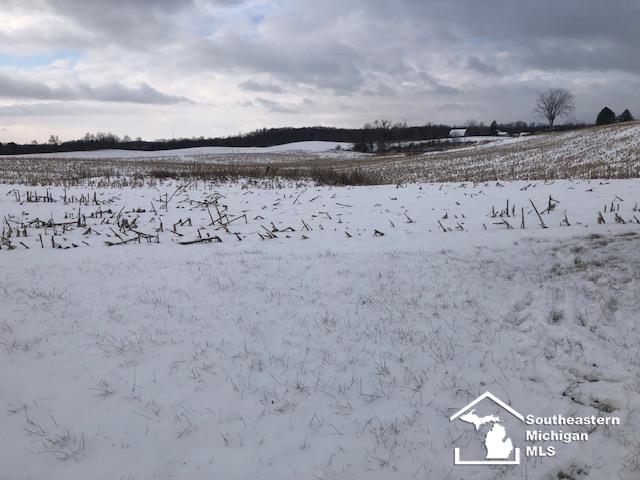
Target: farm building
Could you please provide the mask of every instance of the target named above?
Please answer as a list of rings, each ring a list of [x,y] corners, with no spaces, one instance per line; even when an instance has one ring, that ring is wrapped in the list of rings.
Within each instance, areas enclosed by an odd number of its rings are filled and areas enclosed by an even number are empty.
[[[449,137],[463,137],[467,136],[467,129],[451,129],[449,133]]]

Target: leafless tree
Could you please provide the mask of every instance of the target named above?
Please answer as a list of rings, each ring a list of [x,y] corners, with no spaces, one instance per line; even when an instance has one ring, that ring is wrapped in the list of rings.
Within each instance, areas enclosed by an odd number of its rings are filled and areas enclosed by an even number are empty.
[[[386,148],[386,144],[390,139],[393,126],[393,121],[386,119],[378,119],[372,123],[374,124],[368,123],[364,125],[364,129],[373,131],[376,139],[377,149],[378,152],[384,152]]]
[[[536,107],[534,112],[546,118],[549,123],[550,129],[553,129],[554,123],[557,117],[567,115],[574,110],[574,97],[572,93],[565,89],[559,88],[553,88],[547,90],[539,95],[536,102]]]

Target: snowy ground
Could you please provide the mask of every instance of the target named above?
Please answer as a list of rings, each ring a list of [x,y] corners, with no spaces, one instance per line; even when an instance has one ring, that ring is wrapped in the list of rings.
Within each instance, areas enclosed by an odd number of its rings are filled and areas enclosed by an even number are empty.
[[[302,141],[268,147],[199,147],[175,149],[148,151],[116,149],[30,154],[18,155],[13,157],[44,158],[97,159],[201,159],[220,156],[222,160],[233,155],[272,154],[320,154],[327,158],[348,158],[363,157],[359,153],[349,152],[353,147],[353,143],[343,142],[315,141]],[[519,141],[519,139],[488,136],[476,136],[472,137],[445,138],[391,143],[392,146],[427,143],[449,143],[456,144],[497,142],[497,144],[507,144]],[[269,158],[279,158],[273,155]]]
[[[640,121],[557,133],[515,138],[504,138],[470,145],[464,142],[449,150],[416,155],[399,153],[382,155],[363,154],[345,150],[321,150],[334,144],[323,142],[313,142],[304,150],[294,144],[277,147],[290,149],[285,151],[270,151],[259,149],[261,154],[238,150],[231,153],[199,153],[190,149],[150,153],[150,157],[136,157],[140,152],[107,151],[44,155],[47,158],[0,157],[0,181],[11,183],[40,183],[47,179],[51,181],[98,176],[126,176],[133,177],[160,176],[177,176],[181,178],[226,178],[242,175],[262,177],[267,167],[274,167],[269,175],[279,174],[291,178],[324,178],[325,183],[332,184],[331,179],[341,175],[354,175],[358,180],[344,183],[361,185],[426,182],[448,182],[502,180],[527,180],[579,178],[585,179],[610,178],[640,178]],[[96,158],[83,159],[88,155]]]
[[[168,161],[192,161],[225,164],[239,163],[248,164],[275,164],[309,162],[323,160],[339,162],[349,160],[363,160],[374,156],[352,151],[354,144],[343,142],[313,141],[302,141],[268,147],[200,147],[147,151],[117,149],[29,154],[0,157],[7,159],[19,159],[28,158],[70,160],[116,160],[139,161],[159,160]],[[465,150],[472,149],[479,144],[507,145],[521,142],[527,138],[510,138],[487,136],[476,136],[472,137],[446,138],[417,141],[395,142],[388,146],[401,146],[440,143],[445,144],[460,145],[455,150]],[[473,146],[462,146],[466,144]]]
[[[360,168],[367,172],[379,174],[390,181],[405,182],[483,180],[500,178],[507,179],[608,178],[638,178],[640,174],[640,122],[628,122],[601,127],[516,138],[510,138],[478,145],[408,157],[396,157],[384,162],[371,162],[364,159]]]
[[[15,479],[283,478],[562,479],[637,479],[640,471],[640,376],[640,333],[638,325],[640,274],[638,180],[607,181],[505,182],[338,188],[293,185],[277,188],[267,181],[260,186],[165,182],[138,188],[0,186],[0,218],[4,218],[0,286],[0,477]],[[521,411],[538,415],[617,415],[623,425],[593,430],[589,443],[560,446],[555,458],[522,461],[519,467],[453,467],[453,447],[471,444],[474,430],[448,421],[450,415],[488,389]]]
[[[241,156],[257,154],[321,154],[327,157],[353,157],[352,153],[345,150],[352,150],[353,144],[342,142],[305,141],[303,142],[296,142],[268,147],[199,147],[150,151],[111,149],[91,151],[60,152],[50,153],[18,155],[17,157],[42,158],[100,159],[178,159],[191,160],[196,159],[201,160],[210,157],[219,157],[223,160],[233,156]],[[264,155],[268,158],[277,159],[279,156],[269,155]],[[256,159],[262,157],[256,155]]]

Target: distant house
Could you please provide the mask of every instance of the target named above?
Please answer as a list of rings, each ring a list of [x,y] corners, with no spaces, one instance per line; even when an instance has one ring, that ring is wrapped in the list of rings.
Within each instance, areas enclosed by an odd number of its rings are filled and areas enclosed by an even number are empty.
[[[466,137],[467,135],[467,129],[451,129],[449,133],[449,137],[455,138],[462,137]]]
[[[497,134],[498,136],[505,137],[509,136],[509,133],[508,132],[498,131]]]

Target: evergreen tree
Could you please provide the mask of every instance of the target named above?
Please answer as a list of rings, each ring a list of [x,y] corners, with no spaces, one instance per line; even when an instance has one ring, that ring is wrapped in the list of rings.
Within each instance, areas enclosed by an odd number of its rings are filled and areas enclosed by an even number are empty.
[[[599,113],[596,121],[596,125],[606,125],[615,123],[617,120],[615,113],[610,109],[608,107],[604,107]]]
[[[495,120],[491,123],[490,128],[490,132],[492,136],[494,136],[498,135],[498,131],[499,131],[497,122]]]
[[[625,109],[624,112],[616,119],[620,122],[627,122],[635,120],[629,109]]]

